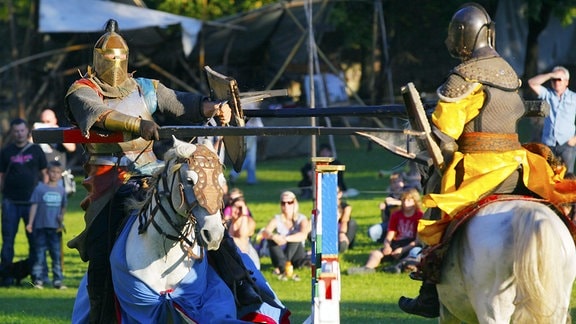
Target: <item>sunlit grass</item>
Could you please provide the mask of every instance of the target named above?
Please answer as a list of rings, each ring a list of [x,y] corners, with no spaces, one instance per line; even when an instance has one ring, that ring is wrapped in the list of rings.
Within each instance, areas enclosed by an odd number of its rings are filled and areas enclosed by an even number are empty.
[[[362,276],[349,276],[344,273],[347,268],[362,265],[366,260],[369,252],[379,246],[369,240],[366,233],[369,226],[379,221],[378,203],[385,195],[387,180],[378,177],[378,170],[389,170],[399,166],[403,160],[379,148],[367,151],[365,141],[360,148],[354,148],[348,137],[337,138],[339,159],[346,165],[346,181],[349,188],[360,190],[359,196],[346,199],[353,207],[353,216],[360,226],[355,248],[340,256],[342,296],[340,303],[341,323],[435,323],[436,321],[408,315],[399,310],[396,303],[400,295],[416,296],[420,283],[411,280],[405,275],[394,275],[381,272]],[[70,288],[62,291],[48,288],[37,290],[26,284],[20,287],[0,288],[0,323],[23,323],[50,324],[69,323],[79,282],[88,265],[80,260],[77,251],[64,248],[64,264],[65,284]],[[296,184],[300,179],[300,167],[309,159],[303,158],[279,159],[258,162],[258,185],[246,186],[244,173],[235,184],[242,189],[259,228],[263,227],[280,209],[278,203],[280,193],[285,190],[293,190],[298,193]],[[282,301],[292,312],[292,323],[302,323],[311,313],[311,275],[309,269],[296,269],[301,278],[300,282],[280,281],[272,275],[272,268],[269,258],[262,258],[262,272]],[[79,192],[71,199],[65,221],[67,231],[64,238],[65,243],[83,229],[83,213],[78,205],[84,194],[80,185]],[[25,258],[27,247],[22,226],[17,238],[16,260]],[[312,200],[300,201],[300,211],[309,216],[313,206]],[[576,315],[573,307],[572,314]]]

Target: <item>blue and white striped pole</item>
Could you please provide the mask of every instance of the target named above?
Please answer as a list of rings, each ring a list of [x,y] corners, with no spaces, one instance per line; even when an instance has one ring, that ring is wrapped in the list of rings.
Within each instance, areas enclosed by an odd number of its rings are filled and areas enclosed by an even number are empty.
[[[312,310],[311,323],[320,323],[325,324],[340,323],[339,307],[340,295],[340,270],[338,256],[338,226],[337,193],[337,174],[346,168],[342,165],[329,165],[334,159],[321,157],[311,159],[315,164],[316,181],[315,186],[315,206],[312,217]]]

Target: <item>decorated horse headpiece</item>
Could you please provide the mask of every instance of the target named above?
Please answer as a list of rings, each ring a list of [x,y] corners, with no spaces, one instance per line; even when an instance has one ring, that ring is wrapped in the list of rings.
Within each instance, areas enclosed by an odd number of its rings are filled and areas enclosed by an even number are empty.
[[[195,195],[195,203],[207,210],[209,214],[214,214],[220,211],[223,207],[223,199],[224,193],[223,184],[225,180],[223,176],[223,167],[217,154],[207,146],[203,145],[195,145],[181,141],[173,137],[174,143],[174,152],[177,158],[175,164],[166,168],[172,168],[171,172],[175,172],[180,171],[182,179],[190,178],[194,184],[192,188],[181,185],[180,188],[183,193],[183,197],[182,202],[186,201],[190,207],[193,205],[191,201]],[[179,170],[173,169],[178,167]]]
[[[195,173],[198,177],[194,182],[195,184],[193,190],[198,204],[207,210],[210,214],[214,214],[223,208],[223,198],[224,192],[222,186],[219,185],[220,182],[218,178],[222,175],[223,168],[218,156],[206,146],[200,145],[202,146],[196,146],[196,150],[188,160],[188,168]]]

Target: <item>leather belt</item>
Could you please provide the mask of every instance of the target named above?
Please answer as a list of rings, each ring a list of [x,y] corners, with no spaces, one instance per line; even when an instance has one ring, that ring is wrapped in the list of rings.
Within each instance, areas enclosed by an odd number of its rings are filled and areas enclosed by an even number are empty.
[[[518,139],[518,134],[514,133],[510,134],[492,133],[478,132],[471,132],[465,133],[457,140],[459,146],[458,150],[463,153],[488,152],[503,152],[521,149],[522,147]]]

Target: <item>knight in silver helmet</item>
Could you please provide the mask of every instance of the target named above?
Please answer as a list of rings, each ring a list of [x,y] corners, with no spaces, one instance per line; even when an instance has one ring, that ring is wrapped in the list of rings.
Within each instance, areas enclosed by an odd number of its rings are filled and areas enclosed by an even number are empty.
[[[162,165],[153,150],[153,141],[159,139],[157,120],[169,125],[186,125],[203,123],[213,117],[223,124],[229,124],[232,113],[229,104],[212,101],[201,95],[170,89],[157,80],[139,77],[135,78],[128,71],[128,45],[119,33],[117,21],[109,20],[104,33],[94,45],[93,64],[84,76],[71,85],[65,97],[67,114],[72,124],[77,125],[85,136],[89,139],[91,130],[103,130],[133,134],[133,139],[118,143],[86,143],[83,148],[87,154],[86,170],[87,176],[83,183],[89,193],[80,205],[85,211],[86,228],[68,243],[68,247],[78,249],[83,261],[88,261],[88,291],[90,310],[87,321],[91,323],[115,323],[115,310],[109,256],[118,229],[122,224],[123,214],[111,212],[123,210],[123,204],[127,198],[140,194],[137,189],[143,187],[142,179],[154,173]],[[224,236],[218,256],[226,259],[229,271],[223,270],[219,273],[226,283],[233,288],[239,300],[249,305],[262,302],[260,295],[253,287],[253,283],[237,252],[232,238]],[[218,192],[221,198],[224,192]]]
[[[465,61],[473,57],[473,55],[477,56],[481,55],[478,50],[494,52],[495,29],[495,25],[491,20],[489,16],[483,7],[474,4],[470,4],[457,11],[453,16],[448,28],[448,35],[445,43],[450,54],[454,57]]]
[[[424,218],[429,221],[420,221],[418,237],[426,246],[437,246],[446,228],[460,211],[486,197],[501,194],[518,194],[534,196],[552,201],[563,195],[543,183],[553,184],[565,172],[551,167],[543,155],[531,153],[528,149],[538,151],[540,147],[522,146],[519,141],[516,126],[518,121],[525,113],[524,103],[518,92],[521,82],[513,69],[494,49],[494,24],[483,7],[474,3],[468,3],[457,10],[449,25],[446,46],[451,55],[461,59],[461,63],[451,70],[445,81],[437,90],[439,100],[431,118],[433,129],[444,157],[446,167],[433,173],[437,177],[431,176],[428,181],[422,203],[428,208]],[[419,276],[423,281],[418,298],[400,297],[399,307],[406,312],[426,317],[438,317],[440,308],[435,284],[440,278],[441,262],[422,262]],[[442,256],[427,252],[428,260],[441,260]],[[429,249],[428,251],[440,251],[443,249]],[[561,197],[569,200],[573,198]]]

